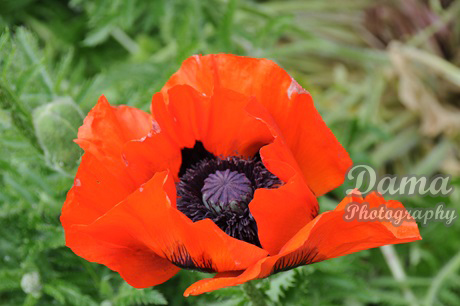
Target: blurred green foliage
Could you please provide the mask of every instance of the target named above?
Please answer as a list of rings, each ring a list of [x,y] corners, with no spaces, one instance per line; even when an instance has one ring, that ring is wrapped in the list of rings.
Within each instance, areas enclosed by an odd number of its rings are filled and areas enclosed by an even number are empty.
[[[72,141],[85,113],[95,104],[99,95],[104,94],[112,104],[127,104],[147,110],[153,93],[159,89],[185,58],[193,54],[225,52],[273,59],[282,65],[312,94],[325,120],[357,163],[370,163],[382,174],[452,174],[454,187],[460,188],[459,124],[460,91],[459,44],[460,22],[459,1],[403,1],[368,1],[364,0],[330,1],[156,0],[152,1],[96,0],[2,0],[0,7],[0,305],[120,305],[245,304],[249,301],[240,288],[229,288],[197,297],[183,298],[182,293],[187,286],[206,275],[202,273],[186,271],[154,289],[137,290],[129,286],[115,273],[100,265],[89,263],[73,254],[65,245],[59,214],[81,153]],[[255,282],[269,304],[280,305],[386,304],[397,305],[460,305],[460,222],[448,228],[437,222],[420,229],[424,240],[417,243],[367,251],[278,274]],[[460,194],[456,191],[448,198],[415,197],[399,198],[408,207],[429,207],[443,201],[451,208],[460,208]],[[321,199],[322,210],[333,209],[344,193],[343,187]],[[424,17],[428,9],[431,22],[426,23]],[[392,18],[383,19],[381,12],[388,12]]]

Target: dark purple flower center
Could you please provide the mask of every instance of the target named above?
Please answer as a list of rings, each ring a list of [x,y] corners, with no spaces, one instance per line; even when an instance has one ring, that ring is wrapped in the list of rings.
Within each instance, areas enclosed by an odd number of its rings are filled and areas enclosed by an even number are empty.
[[[260,246],[257,230],[257,225],[249,209],[249,204],[253,197],[255,191],[259,188],[278,188],[282,183],[278,178],[267,170],[258,156],[248,159],[238,157],[220,158],[214,156],[205,150],[201,143],[197,143],[194,148],[183,152],[183,162],[181,166],[180,181],[177,185],[177,208],[194,222],[208,218],[210,219],[225,232],[232,237]]]

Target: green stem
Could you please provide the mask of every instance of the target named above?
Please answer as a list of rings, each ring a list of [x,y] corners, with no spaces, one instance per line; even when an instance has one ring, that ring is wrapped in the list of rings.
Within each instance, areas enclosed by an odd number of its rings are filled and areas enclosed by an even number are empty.
[[[396,282],[400,284],[401,289],[408,304],[412,306],[418,306],[419,304],[415,296],[412,291],[407,282],[407,277],[405,271],[393,246],[391,245],[385,245],[380,248],[381,251],[391,271]]]
[[[113,38],[129,52],[132,54],[136,54],[139,52],[140,48],[138,44],[122,30],[120,28],[116,27],[112,30],[111,34]]]
[[[252,303],[255,306],[265,306],[267,305],[264,294],[250,281],[245,283],[241,286],[241,287],[243,291],[248,298]]]

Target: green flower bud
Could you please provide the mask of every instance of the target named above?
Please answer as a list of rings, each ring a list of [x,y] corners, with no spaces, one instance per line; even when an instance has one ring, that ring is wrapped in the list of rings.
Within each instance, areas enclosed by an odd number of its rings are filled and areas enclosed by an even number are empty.
[[[81,151],[73,141],[77,136],[78,127],[81,126],[83,119],[83,114],[79,107],[74,103],[72,99],[68,97],[64,97],[37,108],[33,113],[33,119],[36,135],[41,146],[44,151],[48,163],[54,168],[59,171],[68,172],[75,168],[81,155]]]

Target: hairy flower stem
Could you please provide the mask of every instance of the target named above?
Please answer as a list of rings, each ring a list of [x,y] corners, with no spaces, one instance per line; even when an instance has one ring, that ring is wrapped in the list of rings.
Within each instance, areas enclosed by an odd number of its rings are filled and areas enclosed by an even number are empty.
[[[257,306],[265,306],[267,305],[264,294],[255,286],[253,282],[249,281],[241,285],[242,290],[248,298],[252,303],[252,305]]]
[[[393,246],[391,245],[387,245],[379,247],[392,273],[395,280],[401,285],[401,289],[408,304],[412,306],[418,306],[419,304],[414,294],[411,289],[407,283],[407,279],[406,274],[397,254]]]

